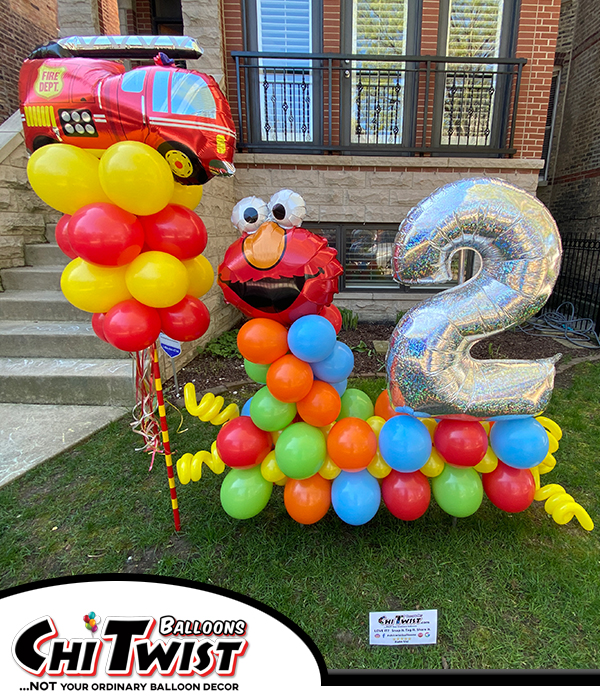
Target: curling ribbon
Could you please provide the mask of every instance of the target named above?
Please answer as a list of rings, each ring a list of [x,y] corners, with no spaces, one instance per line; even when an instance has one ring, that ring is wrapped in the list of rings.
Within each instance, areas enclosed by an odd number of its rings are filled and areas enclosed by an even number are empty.
[[[202,476],[202,465],[205,464],[216,474],[220,474],[224,471],[225,465],[218,453],[215,441],[211,444],[211,453],[205,450],[197,452],[195,455],[188,453],[184,454],[177,462],[176,467],[179,480],[182,485],[189,483],[190,479],[196,483]]]
[[[199,404],[197,403],[195,386],[191,383],[187,383],[184,388],[184,396],[186,409],[192,415],[197,417],[204,422],[209,422],[215,425],[222,425],[230,420],[239,416],[239,409],[236,404],[231,403],[223,411],[224,397],[215,397],[213,393],[208,393],[203,396]]]
[[[574,498],[567,493],[563,487],[557,484],[549,484],[535,491],[535,500],[539,501],[546,500],[544,507],[547,513],[551,514],[555,522],[560,525],[568,523],[575,516],[583,528],[588,531],[593,530],[594,524],[589,515],[583,507],[575,502]]]

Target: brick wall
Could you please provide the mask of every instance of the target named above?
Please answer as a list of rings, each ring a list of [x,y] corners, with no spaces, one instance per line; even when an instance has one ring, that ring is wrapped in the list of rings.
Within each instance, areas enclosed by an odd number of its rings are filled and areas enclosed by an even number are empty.
[[[116,35],[120,34],[119,17],[119,10],[117,0],[98,0],[98,10],[100,33],[108,35]]]
[[[600,67],[600,16],[596,0],[568,0],[564,3],[557,53],[558,62],[562,64],[561,90],[555,124],[553,144],[550,161],[548,185],[539,189],[538,195],[549,207],[559,226],[563,239],[584,238],[600,239],[600,123],[598,116],[600,109],[600,83],[597,78]]]
[[[152,35],[152,17],[151,0],[135,0],[134,5],[135,23],[136,21],[135,27],[136,31],[132,33],[143,35]]]
[[[2,30],[0,34],[0,54],[2,58],[2,66],[0,70],[0,124],[18,108],[18,79],[21,63],[34,48],[57,36],[57,15],[56,0],[37,0],[35,4],[27,0],[0,0],[0,13]]]

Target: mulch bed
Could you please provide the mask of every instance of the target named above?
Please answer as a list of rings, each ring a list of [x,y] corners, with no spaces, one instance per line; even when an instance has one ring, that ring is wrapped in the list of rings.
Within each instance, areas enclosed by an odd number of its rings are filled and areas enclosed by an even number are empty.
[[[477,359],[538,359],[551,357],[558,353],[562,353],[561,363],[592,354],[595,350],[587,348],[567,347],[550,337],[532,336],[518,330],[510,330],[476,344],[471,355]],[[199,395],[210,389],[220,387],[220,391],[238,384],[251,383],[245,372],[243,361],[238,358],[215,357],[206,353],[196,358],[178,373],[181,394],[185,383],[193,381]],[[355,360],[354,375],[385,373],[384,354],[375,353],[372,340],[389,340],[394,327],[394,323],[360,323],[356,330],[339,332],[338,339],[353,349]],[[172,379],[165,384],[166,395],[172,400],[176,398]]]

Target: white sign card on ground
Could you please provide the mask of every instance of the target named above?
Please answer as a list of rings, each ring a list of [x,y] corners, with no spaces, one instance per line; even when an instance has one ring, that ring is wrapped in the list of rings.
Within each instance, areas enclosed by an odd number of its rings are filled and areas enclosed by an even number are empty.
[[[370,645],[428,645],[437,643],[437,610],[418,610],[414,611],[376,612],[369,612]]]

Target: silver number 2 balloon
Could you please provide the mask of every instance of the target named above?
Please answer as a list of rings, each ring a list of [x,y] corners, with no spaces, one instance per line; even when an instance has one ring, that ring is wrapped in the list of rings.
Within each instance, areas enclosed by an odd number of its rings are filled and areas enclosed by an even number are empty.
[[[438,416],[458,415],[479,418],[536,414],[544,409],[552,393],[556,363],[560,356],[536,361],[510,360],[473,360],[469,351],[476,342],[523,322],[543,307],[551,293],[560,269],[561,243],[557,227],[551,215],[541,202],[523,190],[497,178],[463,179],[438,189],[413,209],[401,225],[396,238],[393,257],[394,278],[401,282],[429,284],[452,281],[451,259],[458,249],[473,249],[480,255],[481,266],[477,274],[465,283],[426,300],[409,311],[393,331],[386,360],[390,397],[394,406]]]

